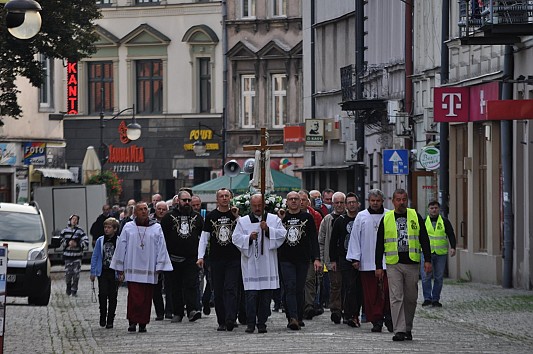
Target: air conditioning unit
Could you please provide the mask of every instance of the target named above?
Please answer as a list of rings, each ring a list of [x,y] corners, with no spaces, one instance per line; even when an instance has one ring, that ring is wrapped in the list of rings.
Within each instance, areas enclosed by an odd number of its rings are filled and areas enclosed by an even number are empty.
[[[425,108],[423,112],[423,123],[424,131],[426,134],[437,133],[437,123],[434,122],[434,115],[433,108]]]
[[[217,170],[212,170],[210,173],[210,180],[215,179],[222,176],[223,174],[221,169],[215,169]]]
[[[402,108],[401,105],[401,101],[399,100],[388,100],[387,105],[387,113],[389,124],[395,124],[396,122],[397,117],[400,113]]]

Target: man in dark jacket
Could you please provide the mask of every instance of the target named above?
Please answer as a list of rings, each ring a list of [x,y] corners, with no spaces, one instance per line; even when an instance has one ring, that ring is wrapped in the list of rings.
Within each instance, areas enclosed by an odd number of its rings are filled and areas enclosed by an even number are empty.
[[[96,220],[92,225],[90,229],[90,233],[92,237],[92,244],[93,248],[94,248],[96,241],[100,236],[104,235],[104,221],[111,216],[111,208],[109,204],[105,204],[102,208],[102,214],[99,215]]]

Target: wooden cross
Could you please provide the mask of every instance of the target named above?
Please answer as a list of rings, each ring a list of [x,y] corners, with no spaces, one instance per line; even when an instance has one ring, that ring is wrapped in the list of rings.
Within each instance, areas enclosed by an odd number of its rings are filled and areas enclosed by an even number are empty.
[[[284,148],[282,144],[268,144],[268,134],[266,128],[261,128],[261,141],[260,145],[247,145],[243,146],[243,151],[252,151],[250,150],[260,151],[260,168],[261,174],[260,189],[262,197],[262,203],[264,214],[263,220],[266,222],[265,200],[266,188],[266,152],[269,150],[283,150]],[[264,233],[263,231],[261,242],[261,254],[263,254],[263,247]]]

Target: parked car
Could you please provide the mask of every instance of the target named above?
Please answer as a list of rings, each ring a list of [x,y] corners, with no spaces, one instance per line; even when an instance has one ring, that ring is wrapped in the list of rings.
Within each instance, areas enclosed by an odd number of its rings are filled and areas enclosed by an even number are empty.
[[[51,293],[51,281],[50,276],[51,266],[48,256],[48,241],[44,219],[41,211],[36,203],[22,205],[7,203],[0,203],[0,244],[7,244],[8,249],[7,288],[7,296],[28,297],[28,303],[40,306],[48,305]],[[54,239],[52,247],[57,247],[58,240]]]

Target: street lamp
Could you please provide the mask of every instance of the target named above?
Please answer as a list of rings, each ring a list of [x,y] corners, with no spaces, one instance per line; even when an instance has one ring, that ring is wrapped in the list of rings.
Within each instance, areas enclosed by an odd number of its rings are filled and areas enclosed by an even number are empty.
[[[39,13],[42,9],[38,2],[32,0],[12,0],[7,2],[4,7],[7,11],[6,20],[6,24],[9,32],[15,37],[19,39],[29,39],[35,36],[39,31],[41,27],[41,17]]]
[[[225,130],[223,129],[221,134],[216,133],[212,128],[206,125],[199,122],[198,125],[198,129],[199,135],[197,140],[193,144],[193,151],[197,157],[204,156],[207,150],[207,146],[206,142],[202,140],[201,133],[201,128],[203,127],[211,130],[214,135],[219,137],[223,140],[221,141],[222,145],[222,152],[221,165],[222,170],[224,169],[225,157]]]
[[[141,126],[136,122],[135,115],[135,105],[131,106],[133,107],[126,108],[109,118],[104,119],[103,107],[100,113],[100,158],[102,169],[104,165],[107,161],[107,157],[105,151],[106,147],[103,140],[103,134],[105,126],[105,121],[109,121],[114,119],[118,117],[123,113],[129,110],[133,111],[132,112],[132,122],[127,125],[127,131],[126,133],[129,140],[134,141],[139,139],[141,135]]]

